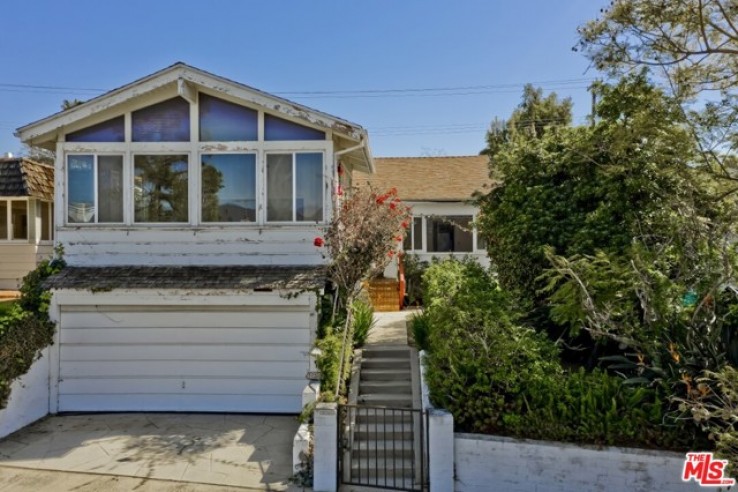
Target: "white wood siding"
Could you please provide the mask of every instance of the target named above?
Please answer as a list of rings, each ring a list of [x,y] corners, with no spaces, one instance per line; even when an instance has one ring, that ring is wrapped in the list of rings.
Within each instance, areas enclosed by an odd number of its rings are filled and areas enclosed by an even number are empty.
[[[323,234],[322,226],[278,226],[242,228],[229,227],[190,229],[167,227],[143,229],[126,229],[122,228],[94,229],[85,228],[60,230],[56,237],[64,245],[65,259],[72,266],[146,265],[314,265],[323,263],[322,250],[313,245],[314,238]]]
[[[58,411],[189,411],[298,413],[301,409],[301,393],[305,386],[315,313],[302,301],[289,306],[222,306],[204,305],[114,306],[110,305],[62,306],[59,342]],[[103,294],[103,300],[113,294]],[[255,296],[263,301],[270,298]]]

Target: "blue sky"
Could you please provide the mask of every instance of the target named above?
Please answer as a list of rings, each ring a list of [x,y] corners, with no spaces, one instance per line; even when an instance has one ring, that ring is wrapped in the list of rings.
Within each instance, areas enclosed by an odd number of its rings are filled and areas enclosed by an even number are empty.
[[[22,146],[12,133],[17,127],[56,112],[63,99],[88,99],[100,93],[94,89],[113,89],[179,61],[285,97],[360,124],[368,129],[375,156],[460,155],[475,154],[483,148],[486,125],[495,117],[507,117],[519,101],[523,83],[531,82],[574,99],[575,122],[582,122],[590,109],[586,86],[597,74],[581,54],[572,52],[578,25],[595,16],[608,0],[523,0],[513,1],[485,0],[355,0],[212,0],[208,1],[130,0],[123,2],[26,0],[5,2],[2,8],[3,28],[0,50],[0,152],[18,152]],[[405,88],[412,91],[344,93],[338,91],[380,91]],[[330,91],[323,95],[293,94],[312,91]],[[20,86],[48,86],[42,89]]]

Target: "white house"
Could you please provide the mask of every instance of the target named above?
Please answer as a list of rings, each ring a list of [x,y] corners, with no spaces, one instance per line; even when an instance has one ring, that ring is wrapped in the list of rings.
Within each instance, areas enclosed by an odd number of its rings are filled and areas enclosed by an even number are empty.
[[[18,288],[23,277],[43,259],[50,257],[53,249],[52,237],[53,225],[53,194],[54,172],[53,167],[18,157],[0,158],[0,290],[14,290]]]
[[[59,325],[51,351],[51,411],[168,411],[299,412],[317,324],[316,299],[325,284],[324,259],[313,243],[333,214],[340,179],[354,170],[373,171],[366,131],[358,125],[179,63],[67,110],[17,129],[22,142],[56,152],[56,242],[63,246],[68,268],[48,282],[53,292],[51,316]]]
[[[478,156],[398,157],[375,158],[375,174],[354,172],[354,185],[359,186],[369,186],[381,192],[396,187],[399,198],[412,207],[413,221],[403,244],[403,250],[410,254],[416,254],[421,261],[430,261],[433,257],[444,258],[454,256],[460,258],[467,256],[472,257],[485,266],[490,265],[485,243],[472,225],[480,210],[471,202],[474,194],[478,192],[486,193],[494,183],[489,176],[489,157]],[[385,270],[385,277],[396,278],[396,264]]]

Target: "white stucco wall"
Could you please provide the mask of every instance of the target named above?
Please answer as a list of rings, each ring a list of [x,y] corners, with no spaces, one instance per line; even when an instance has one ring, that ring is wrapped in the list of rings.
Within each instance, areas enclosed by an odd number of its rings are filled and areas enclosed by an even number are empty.
[[[560,492],[581,491],[636,492],[667,491],[673,492],[702,490],[695,482],[685,483],[680,480],[685,456],[681,454],[638,449],[610,448],[599,449],[568,444],[550,442],[519,440],[503,437],[466,434],[456,434],[454,440],[456,480],[454,489],[458,492]]]
[[[0,411],[0,439],[49,414],[49,348],[42,350],[40,359],[36,360],[27,373],[12,384],[10,399],[6,408]]]

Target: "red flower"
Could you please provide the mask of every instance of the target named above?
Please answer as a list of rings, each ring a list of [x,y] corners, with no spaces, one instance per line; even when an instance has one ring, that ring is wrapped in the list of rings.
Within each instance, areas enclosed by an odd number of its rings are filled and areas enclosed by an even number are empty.
[[[390,209],[394,209],[393,210],[396,208],[396,204],[393,202],[392,201],[389,205]]]
[[[337,171],[338,175],[341,176],[345,173],[344,172],[343,167],[339,164]]]
[[[319,237],[316,237],[313,242],[314,246],[318,247],[322,247],[324,245],[324,241],[323,238]]]
[[[342,196],[343,194],[343,190],[341,185],[339,184],[336,192],[338,196]]]
[[[376,203],[380,205],[381,205],[388,199],[388,195],[385,194],[380,196],[376,199]]]
[[[408,221],[403,221],[401,224],[402,228],[406,229],[410,226],[409,225]]]
[[[393,239],[398,242],[402,242],[403,240],[402,236],[397,236]]]
[[[389,190],[388,194],[394,196],[396,196],[398,192],[396,188],[397,187],[393,187]]]
[[[394,251],[390,251],[387,254],[391,259],[394,255]]]

